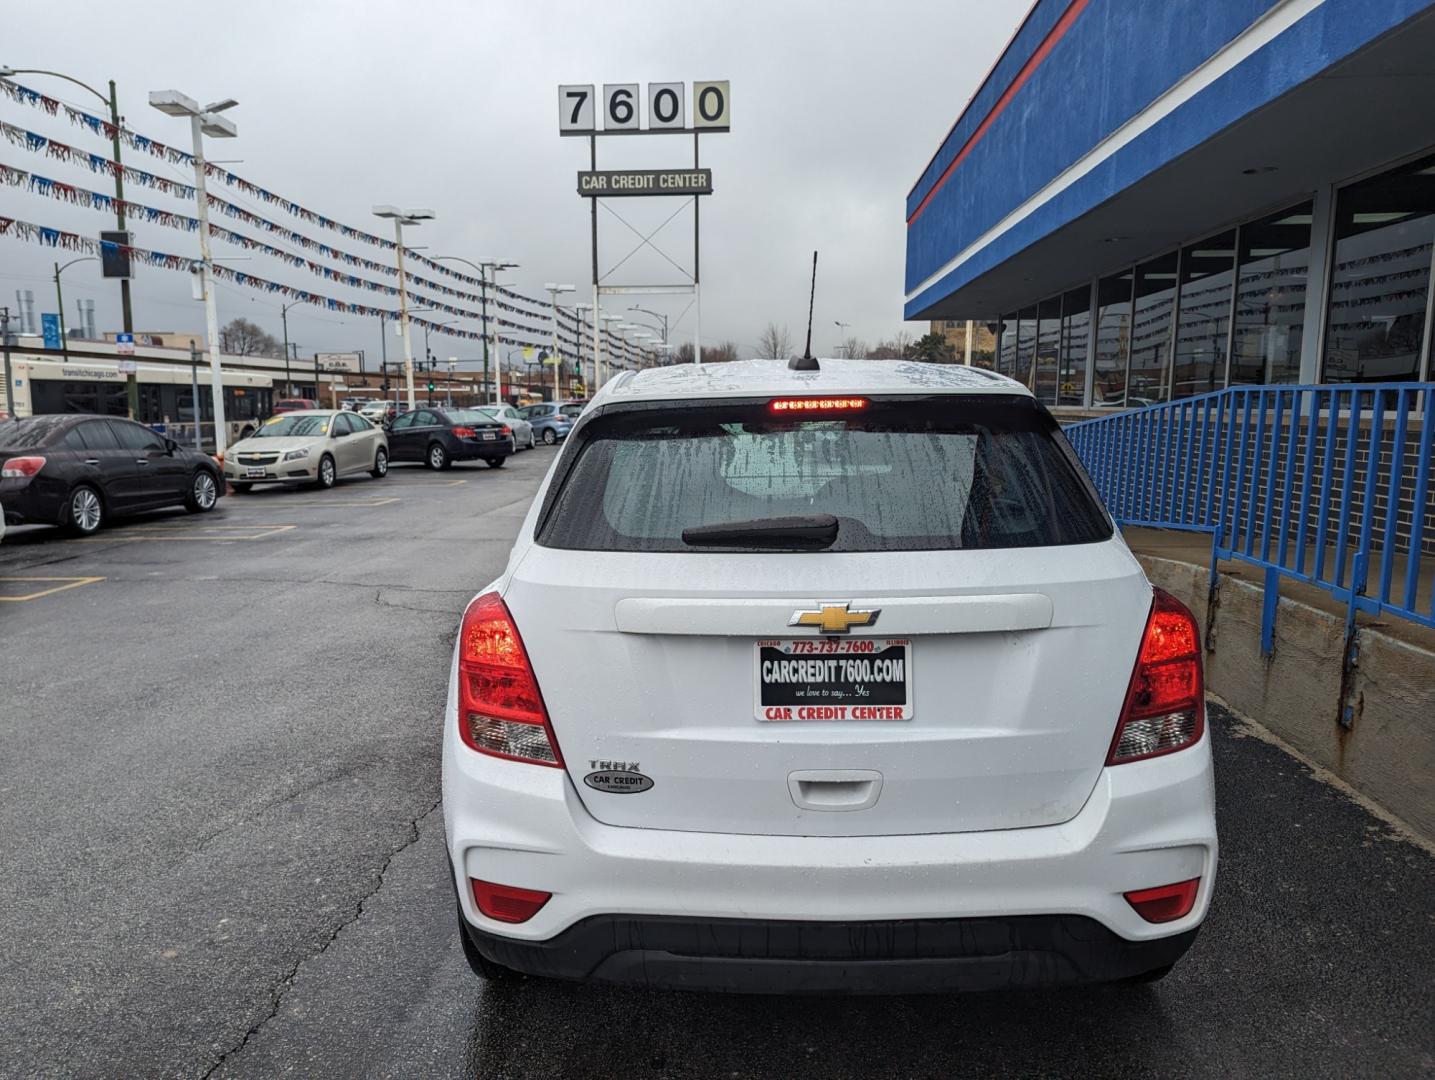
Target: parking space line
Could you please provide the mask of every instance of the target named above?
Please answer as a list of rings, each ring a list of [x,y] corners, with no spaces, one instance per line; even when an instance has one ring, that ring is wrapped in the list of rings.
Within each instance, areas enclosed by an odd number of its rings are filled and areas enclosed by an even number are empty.
[[[104,581],[106,578],[101,576],[79,577],[33,576],[0,576],[0,583],[18,582],[33,583],[61,583],[20,595],[0,595],[0,602],[22,602],[29,601],[67,590]]]
[[[286,500],[284,506],[368,507],[374,507],[386,505],[400,501],[400,496],[389,496],[347,500],[318,498],[302,500]]]
[[[467,479],[463,478],[459,478],[437,486],[455,486],[465,484],[467,483]]]
[[[298,528],[296,524],[257,523],[249,525],[132,526],[89,537],[78,538],[76,542],[155,541],[246,541],[261,540]]]

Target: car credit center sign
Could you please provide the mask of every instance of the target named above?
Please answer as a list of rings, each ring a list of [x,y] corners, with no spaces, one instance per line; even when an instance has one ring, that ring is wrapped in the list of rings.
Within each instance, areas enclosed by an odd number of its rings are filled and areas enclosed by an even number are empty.
[[[578,194],[590,196],[689,195],[707,195],[712,193],[712,170],[703,168],[683,170],[635,170],[583,171],[578,174]]]

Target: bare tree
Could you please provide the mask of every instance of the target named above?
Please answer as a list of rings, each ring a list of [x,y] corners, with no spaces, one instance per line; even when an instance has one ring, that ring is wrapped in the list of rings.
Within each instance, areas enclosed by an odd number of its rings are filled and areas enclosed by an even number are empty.
[[[281,350],[280,343],[256,324],[243,318],[235,318],[220,330],[220,349],[225,353],[237,356],[277,356]]]
[[[868,346],[864,341],[854,336],[848,336],[841,344],[844,357],[849,358],[866,359],[868,354]]]
[[[786,325],[780,326],[770,321],[761,334],[758,341],[759,353],[762,357],[782,359],[788,358],[792,351],[792,345],[790,333]]]
[[[736,361],[739,355],[737,345],[731,341],[726,341],[714,346],[704,346],[702,350],[702,363],[715,363]],[[694,349],[691,342],[683,342],[673,352],[673,362],[679,364],[689,364],[693,362]]]

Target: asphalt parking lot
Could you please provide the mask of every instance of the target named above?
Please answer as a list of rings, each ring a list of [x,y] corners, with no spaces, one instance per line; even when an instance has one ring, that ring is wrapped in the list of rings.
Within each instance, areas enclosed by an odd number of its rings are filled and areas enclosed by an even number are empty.
[[[438,473],[397,465],[386,480],[347,480],[331,491],[262,491],[222,499],[214,514],[161,513],[117,524],[84,543],[45,529],[14,529],[0,546],[0,635],[5,673],[0,725],[0,1073],[7,1076],[482,1077],[1419,1076],[1435,1072],[1435,857],[1217,706],[1213,709],[1223,863],[1212,917],[1185,962],[1159,985],[1035,994],[873,999],[723,997],[536,982],[489,990],[469,972],[458,946],[437,808],[440,719],[453,635],[464,603],[497,572],[553,451],[518,454],[500,471],[473,464]]]

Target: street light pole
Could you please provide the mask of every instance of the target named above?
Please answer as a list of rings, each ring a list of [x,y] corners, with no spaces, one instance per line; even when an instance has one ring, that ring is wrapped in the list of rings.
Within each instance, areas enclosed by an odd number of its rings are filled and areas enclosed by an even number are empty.
[[[434,261],[452,261],[461,263],[477,271],[480,275],[481,331],[483,350],[483,378],[485,390],[483,396],[489,397],[487,389],[490,379],[489,339],[490,335],[487,311],[487,291],[490,271],[494,276],[493,284],[497,286],[496,273],[502,270],[519,268],[519,264],[500,260],[483,260],[476,262],[461,257],[449,256],[434,256]],[[501,372],[500,377],[493,381],[492,403],[498,404],[501,399]]]
[[[575,291],[575,286],[568,284],[558,284],[549,282],[544,287],[550,294],[553,309],[552,324],[552,339],[554,370],[554,402],[558,401],[560,397],[560,380],[562,360],[559,344],[558,300],[558,294]]]
[[[436,216],[432,210],[422,209],[402,209],[389,205],[374,206],[372,211],[377,217],[393,219],[394,223],[399,287],[401,331],[404,347],[404,359],[406,392],[410,411],[416,408],[413,374],[413,358],[404,261],[403,225],[416,225],[426,220],[432,220]]]
[[[203,136],[234,138],[238,132],[233,122],[218,114],[238,104],[234,99],[226,99],[201,109],[196,101],[176,91],[152,91],[149,96],[150,105],[169,115],[189,117],[191,129],[201,258],[200,263],[202,291],[205,308],[215,431],[216,455],[222,455],[226,449],[227,438],[217,313],[210,246]]]
[[[0,78],[20,74],[35,74],[58,78],[76,85],[94,96],[108,107],[111,125],[113,162],[112,170],[115,186],[116,230],[125,231],[126,225],[124,206],[123,170],[121,158],[121,123],[118,110],[116,84],[113,79],[108,82],[108,96],[82,81],[58,72],[39,69],[16,69],[0,66]],[[129,278],[121,278],[122,329],[126,333],[133,333],[133,316]],[[138,412],[138,388],[137,375],[132,371],[126,377],[128,411],[130,419],[136,419]]]
[[[284,352],[286,371],[286,396],[293,396],[292,380],[290,368],[290,346],[287,327],[287,310],[303,301],[294,301],[281,307],[281,320],[283,324]]]

